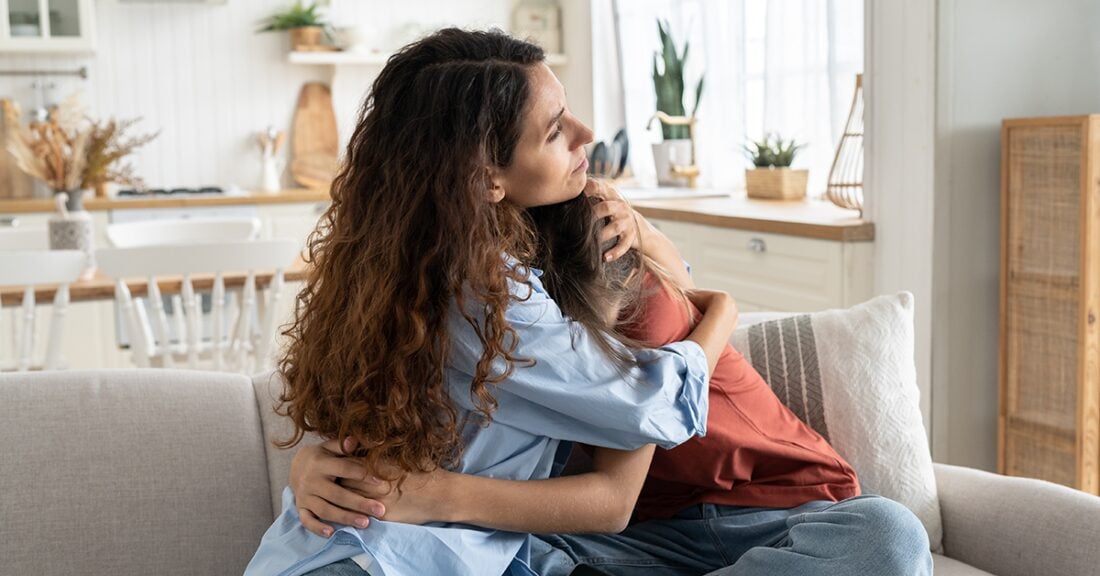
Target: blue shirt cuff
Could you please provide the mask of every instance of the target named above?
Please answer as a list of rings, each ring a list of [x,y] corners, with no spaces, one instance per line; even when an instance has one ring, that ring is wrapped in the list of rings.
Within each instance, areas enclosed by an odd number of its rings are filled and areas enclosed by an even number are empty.
[[[670,350],[680,355],[685,360],[686,372],[683,385],[676,400],[682,412],[689,439],[692,435],[702,437],[706,435],[707,418],[709,409],[709,379],[707,358],[701,347],[693,341],[688,340],[666,344],[662,349]],[[661,448],[671,448],[678,444],[672,444]]]

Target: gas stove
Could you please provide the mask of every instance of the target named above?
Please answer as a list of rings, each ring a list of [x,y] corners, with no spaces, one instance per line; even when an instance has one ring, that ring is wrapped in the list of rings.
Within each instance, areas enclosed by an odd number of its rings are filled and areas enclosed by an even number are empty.
[[[122,198],[141,198],[155,196],[192,197],[214,195],[224,195],[225,191],[222,188],[214,186],[196,188],[154,188],[145,190],[127,189],[122,189],[117,192],[117,197]]]

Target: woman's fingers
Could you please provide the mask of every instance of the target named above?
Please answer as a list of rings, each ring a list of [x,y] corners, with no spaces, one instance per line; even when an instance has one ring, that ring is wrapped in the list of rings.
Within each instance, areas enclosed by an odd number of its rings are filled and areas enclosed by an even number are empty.
[[[364,480],[368,475],[367,470],[356,459],[344,457],[332,457],[321,462],[319,468],[321,473],[336,478],[354,480]]]
[[[638,226],[632,211],[621,217],[615,217],[600,231],[600,243],[606,243],[618,237],[618,242],[605,253],[605,261],[612,261],[619,258],[632,248],[637,248],[638,234]]]
[[[608,242],[618,236],[619,242],[605,253],[605,261],[612,261],[621,257],[632,248],[636,248],[639,236],[639,226],[636,213],[625,200],[614,198],[608,198],[595,205],[593,210],[595,218],[605,218],[610,219],[600,233],[600,243]]]
[[[327,524],[320,522],[308,509],[299,507],[298,510],[300,520],[304,528],[317,535],[326,538],[331,536],[334,531],[332,527]]]
[[[588,196],[603,198],[607,198],[607,190],[609,187],[601,181],[597,179],[589,177],[587,178],[585,186],[582,193]]]
[[[321,443],[320,447],[331,453],[336,454],[342,454],[341,442],[336,439],[330,439]]]
[[[317,491],[317,496],[334,505],[344,509],[361,515],[382,516],[385,508],[372,496],[382,497],[386,494],[378,494],[373,490],[364,492],[360,492],[345,486],[333,483],[329,483]],[[351,481],[352,488],[358,488],[364,484]]]
[[[337,506],[322,498],[310,497],[298,502],[300,516],[303,509],[312,514],[320,520],[363,528],[369,526],[369,519],[366,515],[357,513]]]
[[[613,220],[624,218],[633,211],[629,204],[623,200],[615,199],[604,199],[593,206],[593,213],[596,218],[610,218]]]

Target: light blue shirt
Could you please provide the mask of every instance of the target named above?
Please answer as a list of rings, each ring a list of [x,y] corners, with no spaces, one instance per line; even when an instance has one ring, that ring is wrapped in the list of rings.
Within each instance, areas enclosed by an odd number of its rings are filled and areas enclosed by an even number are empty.
[[[568,441],[627,450],[653,442],[668,449],[704,432],[707,413],[707,361],[701,348],[690,340],[636,353],[640,363],[626,379],[585,330],[564,316],[546,292],[539,278],[541,272],[533,269],[528,284],[512,283],[512,294],[528,298],[511,303],[505,316],[517,335],[516,357],[536,359],[534,367],[518,364],[509,379],[489,389],[499,403],[488,426],[479,426],[469,388],[483,349],[474,329],[453,305],[448,321],[452,352],[445,376],[461,422],[469,414],[471,423],[462,430],[464,448],[457,472],[510,479],[545,479],[560,471],[561,455],[567,453]],[[318,537],[301,526],[290,487],[284,489],[282,514],[268,530],[246,571],[246,576],[297,575],[366,552],[372,559],[371,576],[426,576],[440,574],[457,576],[534,575],[528,565],[528,535],[456,524],[411,525],[374,519],[366,530],[340,525],[331,538]],[[482,314],[471,314],[480,322]]]

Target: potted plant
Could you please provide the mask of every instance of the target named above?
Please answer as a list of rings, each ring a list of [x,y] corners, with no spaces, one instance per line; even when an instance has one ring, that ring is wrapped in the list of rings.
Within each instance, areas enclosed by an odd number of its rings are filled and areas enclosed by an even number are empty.
[[[306,51],[318,49],[322,44],[322,38],[326,33],[328,25],[321,15],[317,13],[318,6],[315,2],[304,6],[301,0],[297,0],[292,6],[268,16],[263,22],[263,27],[257,32],[288,31],[292,51]]]
[[[791,140],[785,141],[777,135],[769,135],[762,139],[745,146],[745,151],[755,168],[746,169],[746,191],[749,198],[762,199],[791,200],[805,198],[807,185],[808,173],[807,169],[793,170],[790,167],[797,153],[804,145]]]
[[[684,92],[685,85],[684,74],[684,67],[689,51],[689,43],[685,41],[683,50],[678,53],[667,21],[658,20],[657,24],[661,43],[661,51],[654,54],[653,65],[653,78],[657,101],[657,110],[675,118],[694,118],[699,106],[704,83],[704,74],[700,76],[695,88],[694,101],[690,117],[685,113]],[[691,142],[688,125],[671,125],[662,121],[662,131],[663,141],[653,145],[653,151],[658,183],[662,185],[674,185],[683,184],[684,178],[674,176],[671,169],[674,164],[687,164],[692,158]]]

